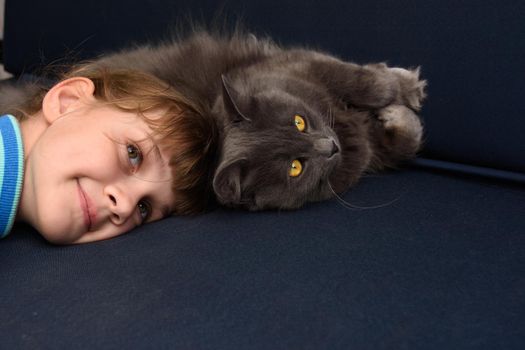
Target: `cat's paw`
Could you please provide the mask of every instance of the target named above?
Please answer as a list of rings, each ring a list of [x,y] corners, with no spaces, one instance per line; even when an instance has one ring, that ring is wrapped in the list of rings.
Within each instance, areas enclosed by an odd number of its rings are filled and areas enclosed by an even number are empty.
[[[410,140],[419,147],[423,134],[423,130],[421,122],[418,116],[409,108],[403,105],[390,105],[378,111],[378,118],[382,123],[383,127],[387,133],[397,138],[401,138]]]
[[[403,104],[416,111],[420,111],[422,102],[426,96],[425,88],[428,83],[424,80],[420,80],[420,68],[409,70],[403,68],[393,67],[394,68],[389,68],[390,72],[396,75],[400,84],[400,93],[397,102]]]

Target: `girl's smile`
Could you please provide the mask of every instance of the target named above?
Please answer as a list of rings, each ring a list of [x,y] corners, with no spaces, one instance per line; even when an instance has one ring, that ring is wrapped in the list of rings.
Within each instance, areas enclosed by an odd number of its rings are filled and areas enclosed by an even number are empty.
[[[94,222],[96,222],[96,207],[90,205],[91,201],[89,197],[83,190],[77,178],[79,198],[80,198],[80,207],[83,213],[84,221],[86,228],[86,232],[91,231]]]
[[[24,130],[25,124],[21,124],[23,137],[28,139],[25,160],[26,169],[18,218],[27,222],[37,229],[48,241],[55,243],[84,243],[118,236],[143,223],[160,219],[170,212],[174,198],[171,187],[172,181],[172,170],[169,165],[169,154],[160,146],[144,118],[157,119],[161,112],[149,112],[145,117],[98,103],[94,98],[88,99],[80,93],[85,86],[83,78],[73,79],[73,85],[60,85],[58,90],[50,90],[41,113],[27,120],[34,124]],[[43,125],[35,141],[31,142],[31,132],[39,131],[38,121]]]

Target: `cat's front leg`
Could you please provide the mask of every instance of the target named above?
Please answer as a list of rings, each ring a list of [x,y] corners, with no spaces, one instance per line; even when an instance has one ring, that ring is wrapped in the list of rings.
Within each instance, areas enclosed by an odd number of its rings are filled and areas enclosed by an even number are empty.
[[[390,105],[378,111],[377,117],[381,122],[386,134],[398,139],[403,138],[405,139],[405,144],[410,144],[407,148],[411,148],[414,154],[418,150],[422,139],[423,130],[420,118],[412,111],[403,105]]]
[[[415,111],[419,111],[421,107],[421,103],[425,96],[425,91],[426,81],[419,79],[420,72],[419,68],[411,70],[395,67],[388,67],[385,63],[375,64],[369,64],[356,69],[354,64],[348,62],[346,70],[349,75],[348,80],[348,92],[345,96],[352,105],[360,107],[365,107],[377,109],[393,104],[400,105],[404,105]]]
[[[419,79],[419,69],[411,70],[400,68],[390,68],[385,63],[362,65],[336,60],[323,58],[312,63],[311,70],[327,87],[333,94],[352,106],[371,109],[379,109],[393,104],[404,105],[416,111],[420,109],[421,103],[425,96],[424,88],[427,82]]]
[[[371,132],[372,139],[375,146],[373,161],[370,166],[370,170],[379,170],[388,167],[396,167],[398,163],[415,157],[421,146],[423,135],[423,127],[420,119],[413,110],[404,105],[390,105],[377,111],[376,117],[372,125]]]
[[[426,96],[425,89],[427,82],[420,79],[420,67],[411,70],[397,67],[386,68],[392,73],[398,77],[400,86],[400,90],[396,100],[396,104],[401,104],[406,106],[418,112],[421,108],[421,104]]]

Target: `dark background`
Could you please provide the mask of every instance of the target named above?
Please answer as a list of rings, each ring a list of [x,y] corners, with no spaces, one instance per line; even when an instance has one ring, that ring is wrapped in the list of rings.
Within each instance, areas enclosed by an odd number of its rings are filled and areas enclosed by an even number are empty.
[[[238,1],[183,0],[179,1],[153,0],[134,1],[124,0],[78,2],[57,0],[43,1],[16,0],[6,3],[5,51],[9,51],[5,59],[6,69],[14,73],[27,72],[51,63],[63,63],[130,46],[134,43],[157,42],[180,27],[186,28],[190,18],[197,23],[232,23],[239,20],[251,31],[259,35],[269,35],[282,44],[302,45],[325,50],[343,58],[361,63],[385,61],[394,66],[411,67],[422,66],[422,76],[429,81],[429,97],[422,112],[427,131],[424,157],[521,172],[525,172],[525,128],[522,120],[525,116],[525,101],[522,86],[524,76],[523,59],[525,55],[525,2],[507,0],[499,2],[470,0],[456,1],[377,0],[365,1],[346,0],[312,1],[283,0],[254,2]]]

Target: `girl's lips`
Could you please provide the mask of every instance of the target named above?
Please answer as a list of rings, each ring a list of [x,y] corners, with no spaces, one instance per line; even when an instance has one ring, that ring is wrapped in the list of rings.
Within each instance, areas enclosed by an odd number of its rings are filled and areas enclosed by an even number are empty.
[[[77,178],[77,182],[80,200],[80,205],[83,212],[84,222],[87,231],[90,231],[95,221],[96,215],[94,208],[90,199],[87,194],[83,190]]]

